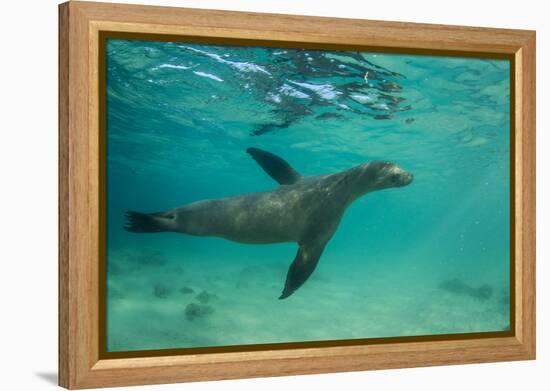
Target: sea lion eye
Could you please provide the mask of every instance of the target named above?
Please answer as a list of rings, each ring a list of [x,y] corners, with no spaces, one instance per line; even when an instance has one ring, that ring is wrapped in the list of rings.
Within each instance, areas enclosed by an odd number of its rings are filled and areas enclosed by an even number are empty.
[[[392,183],[395,183],[399,181],[400,177],[400,175],[398,174],[394,174],[392,175],[391,175],[390,179]]]

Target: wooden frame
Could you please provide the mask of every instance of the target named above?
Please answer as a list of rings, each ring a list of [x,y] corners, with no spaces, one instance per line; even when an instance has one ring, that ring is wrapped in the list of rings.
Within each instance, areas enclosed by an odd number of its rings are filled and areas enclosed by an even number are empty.
[[[70,2],[59,6],[59,267],[59,384],[69,389],[299,374],[530,359],[535,359],[535,32],[527,31],[279,15],[81,2]],[[311,45],[356,45],[368,48],[382,48],[386,51],[401,50],[430,53],[436,51],[463,52],[481,56],[487,53],[506,55],[512,60],[515,110],[511,114],[515,138],[514,186],[515,214],[513,286],[514,328],[510,334],[494,338],[417,340],[353,345],[167,356],[105,359],[100,357],[98,324],[100,319],[99,292],[99,238],[101,194],[100,174],[100,114],[98,57],[101,31],[193,36],[214,39],[224,38],[299,43]]]

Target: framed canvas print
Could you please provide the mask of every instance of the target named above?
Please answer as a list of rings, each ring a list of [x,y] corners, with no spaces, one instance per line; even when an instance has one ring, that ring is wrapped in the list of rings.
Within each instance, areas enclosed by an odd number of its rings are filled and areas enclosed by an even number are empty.
[[[535,32],[525,31],[79,2],[60,4],[60,386],[82,388],[529,359],[535,358]]]

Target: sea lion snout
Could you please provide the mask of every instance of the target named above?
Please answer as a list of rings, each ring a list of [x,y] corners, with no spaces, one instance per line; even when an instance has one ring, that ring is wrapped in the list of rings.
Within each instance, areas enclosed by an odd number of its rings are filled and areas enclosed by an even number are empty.
[[[386,169],[386,173],[381,175],[383,184],[382,188],[391,187],[401,187],[409,185],[413,180],[414,177],[413,174],[407,171],[396,165],[392,164]]]
[[[392,175],[394,175],[393,182],[395,183],[395,187],[401,187],[409,185],[413,180],[414,178],[413,174],[402,169],[396,166],[396,173]]]

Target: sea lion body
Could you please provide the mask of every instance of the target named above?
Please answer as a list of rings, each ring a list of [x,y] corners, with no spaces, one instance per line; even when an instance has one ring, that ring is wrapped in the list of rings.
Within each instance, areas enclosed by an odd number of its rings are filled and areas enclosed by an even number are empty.
[[[321,177],[306,178],[294,184],[281,186],[272,191],[253,193],[219,199],[199,201],[166,212],[175,215],[175,226],[173,230],[182,233],[200,236],[215,236],[242,243],[263,244],[286,242],[301,242],[307,237],[307,233],[320,225],[329,230],[338,224],[348,204],[344,199],[345,195],[343,189],[334,189],[335,176],[319,176]]]
[[[268,152],[253,148],[247,150],[272,178],[278,181],[281,185],[272,191],[251,193],[219,199],[198,201],[159,213],[145,214],[137,212],[127,212],[127,231],[139,233],[149,233],[170,231],[199,236],[215,236],[242,243],[261,244],[288,242],[297,242],[299,246],[298,253],[289,270],[284,290],[280,298],[286,298],[305,282],[315,268],[325,246],[336,230],[348,206],[359,197],[372,191],[408,185],[413,179],[412,175],[391,163],[377,161],[363,164],[336,174],[307,177],[301,176],[284,160]]]

